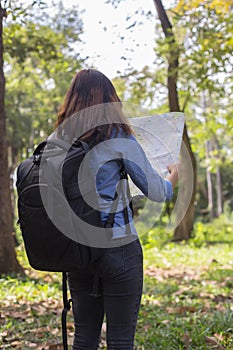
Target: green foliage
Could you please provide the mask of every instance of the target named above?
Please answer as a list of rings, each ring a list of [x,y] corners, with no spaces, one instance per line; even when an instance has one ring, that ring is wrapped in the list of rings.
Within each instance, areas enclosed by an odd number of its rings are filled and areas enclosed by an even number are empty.
[[[233,243],[233,228],[232,224],[233,220],[233,213],[230,207],[225,207],[224,213],[220,217],[216,218],[212,221],[209,220],[205,221],[201,220],[201,216],[198,216],[194,225],[193,236],[189,242],[190,245],[196,247],[208,246],[210,244],[224,243],[229,244]],[[172,232],[168,230],[169,218],[167,215],[161,215],[159,220],[155,217],[151,216],[151,221],[141,221],[136,219],[136,227],[140,238],[146,250],[154,248],[161,249],[168,246],[170,247],[175,246],[175,243],[172,243]]]
[[[184,243],[178,244],[168,243],[161,249],[158,244],[157,238],[159,234],[159,228],[154,233],[154,245],[144,246],[145,266],[145,275],[144,290],[138,328],[137,339],[138,349],[199,349],[212,349],[221,345],[226,349],[233,349],[233,329],[232,290],[233,276],[232,272],[233,262],[233,242],[232,217],[222,218],[211,225],[196,223],[195,228],[195,239],[191,240],[188,244]],[[209,239],[205,239],[205,234],[208,230]],[[165,232],[161,231],[162,237]]]
[[[233,217],[233,213],[231,210],[230,213],[226,207],[224,214],[219,217],[208,223],[204,223],[198,220],[195,224],[195,228],[194,229],[195,235],[191,242],[199,246],[205,244],[211,243],[212,244],[220,242],[225,243],[233,243],[233,228],[232,223]]]
[[[233,157],[232,146],[232,97],[232,65],[231,61],[232,53],[233,14],[228,0],[222,1],[221,5],[217,0],[203,1],[179,0],[177,5],[167,11],[172,24],[175,40],[174,47],[169,46],[170,42],[161,35],[156,36],[155,57],[155,65],[154,69],[146,67],[140,72],[133,71],[129,77],[128,89],[130,93],[130,99],[151,107],[158,113],[163,113],[168,110],[167,101],[167,88],[166,84],[167,74],[167,61],[171,50],[179,51],[178,90],[180,107],[185,113],[188,132],[193,150],[198,163],[198,191],[197,200],[201,200],[201,205],[196,205],[202,209],[209,208],[206,179],[206,169],[214,175],[220,167],[222,182],[222,197],[224,202],[230,204],[232,195],[228,185],[232,183],[231,176],[231,166]],[[213,182],[214,202],[212,206],[216,207],[217,198],[215,176],[212,176]],[[161,31],[161,26],[156,23],[156,31]],[[207,153],[207,141],[211,145]]]
[[[232,109],[231,103],[232,83],[232,67],[231,63],[232,41],[232,34],[233,30],[232,21],[233,16],[232,11],[225,10],[230,6],[228,1],[221,2],[221,7],[215,0],[207,1],[186,1],[180,0],[172,12],[173,18],[173,24],[176,29],[177,39],[181,45],[179,65],[179,83],[184,86],[189,94],[189,100],[191,111],[189,108],[186,114],[188,127],[194,151],[201,160],[201,166],[209,168],[211,172],[215,172],[217,166],[224,164],[226,159],[226,151],[232,159],[231,144],[231,129],[227,115]],[[214,146],[207,158],[206,151],[206,142],[215,139],[219,147]]]
[[[76,8],[65,10],[61,1],[57,6],[53,8],[53,14],[49,15],[45,10],[39,10],[36,14],[31,9],[23,23],[18,23],[18,21],[8,22],[4,29],[5,57],[6,95],[6,106],[8,133],[8,137],[11,147],[11,155],[13,167],[23,157],[27,157],[35,145],[52,132],[59,107],[63,101],[66,92],[72,78],[77,70],[81,67],[82,61],[79,55],[78,50],[79,37],[82,31],[82,23]]]
[[[220,197],[220,187],[215,175],[220,168],[222,183],[222,198],[225,204],[232,206],[232,189],[231,167],[233,156],[233,143],[232,133],[233,129],[232,118],[232,50],[233,16],[230,0],[219,1],[215,0],[205,1],[179,0],[171,9],[167,10],[168,16],[172,23],[172,27],[175,37],[175,42],[171,45],[170,38],[166,39],[162,34],[155,34],[155,67],[145,67],[140,71],[133,70],[125,77],[126,81],[124,85],[125,91],[124,96],[128,102],[147,107],[150,113],[163,113],[168,111],[167,94],[167,62],[172,50],[179,53],[179,59],[178,80],[177,84],[180,108],[185,111],[187,129],[193,151],[197,160],[198,168],[198,174],[197,212],[212,206],[209,201],[206,178],[206,170],[212,174],[213,194],[214,199],[213,208],[217,208],[217,201]],[[155,20],[156,33],[162,32],[160,23]],[[210,146],[207,152],[207,142]]]

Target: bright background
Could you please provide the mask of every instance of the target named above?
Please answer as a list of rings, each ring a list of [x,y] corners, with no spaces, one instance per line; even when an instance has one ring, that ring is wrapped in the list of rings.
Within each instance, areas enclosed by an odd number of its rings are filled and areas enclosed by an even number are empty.
[[[83,21],[83,34],[81,38],[83,42],[80,53],[83,58],[89,57],[86,61],[87,65],[92,65],[103,72],[110,78],[120,74],[127,73],[130,67],[137,69],[141,69],[146,65],[153,66],[154,56],[153,48],[156,35],[155,28],[156,9],[153,0],[122,0],[117,7],[106,3],[106,0],[69,0],[69,2],[64,1],[65,6],[70,7],[73,5],[78,5],[80,11],[82,11],[81,17]],[[166,0],[163,5],[170,4],[172,0]],[[149,17],[144,14],[151,13]],[[50,0],[45,1],[49,4]]]

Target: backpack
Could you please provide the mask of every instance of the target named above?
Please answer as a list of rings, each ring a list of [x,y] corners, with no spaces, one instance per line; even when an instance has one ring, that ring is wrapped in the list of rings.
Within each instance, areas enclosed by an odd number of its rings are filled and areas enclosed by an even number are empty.
[[[88,144],[76,139],[71,145],[60,139],[53,138],[39,144],[31,157],[20,163],[17,169],[17,180],[16,184],[18,195],[18,219],[29,263],[36,270],[62,272],[63,298],[64,308],[62,314],[62,329],[64,349],[67,349],[66,314],[70,308],[71,301],[67,297],[67,272],[87,267],[102,256],[106,249],[89,245],[86,228],[104,228],[104,234],[99,238],[103,240],[103,245],[111,239],[111,231],[114,221],[115,212],[117,208],[117,190],[106,225],[103,225],[98,207],[98,200],[92,192],[92,199],[95,203],[91,205],[85,201],[79,183],[78,175],[83,161],[89,150]],[[128,212],[125,204],[124,208],[125,224],[129,223]],[[81,220],[81,225],[74,224],[77,217]],[[123,169],[121,177],[126,180],[127,176]],[[89,184],[87,180],[87,193]],[[65,235],[62,229],[66,230]]]

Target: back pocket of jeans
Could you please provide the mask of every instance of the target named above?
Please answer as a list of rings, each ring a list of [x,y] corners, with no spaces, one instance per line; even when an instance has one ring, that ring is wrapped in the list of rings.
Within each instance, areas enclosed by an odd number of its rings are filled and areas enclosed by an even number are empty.
[[[117,247],[115,248],[109,248],[106,253],[101,258],[98,265],[99,274],[104,278],[105,277],[113,277],[125,271],[125,265],[124,252],[123,247]]]

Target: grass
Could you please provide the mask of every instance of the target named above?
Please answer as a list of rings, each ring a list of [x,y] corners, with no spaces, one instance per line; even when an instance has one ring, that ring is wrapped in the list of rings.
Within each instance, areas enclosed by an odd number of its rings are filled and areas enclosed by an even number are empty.
[[[144,288],[137,328],[135,343],[135,350],[184,350],[233,349],[233,232],[231,219],[228,224],[224,217],[213,224],[204,224],[197,223],[195,227],[196,235],[188,244],[183,243],[177,244],[167,242],[162,228],[151,230],[148,235],[142,237],[144,256]],[[17,249],[18,258],[25,269],[26,277],[12,276],[2,277],[0,281],[0,349],[62,349],[61,340],[61,324],[60,320],[62,307],[61,274],[40,272],[31,269],[28,265],[22,243]],[[74,331],[71,311],[68,316],[68,339],[71,346]],[[100,349],[105,349],[105,334],[103,330]]]
[[[145,252],[145,284],[139,323],[139,331],[137,335],[137,341],[140,349],[175,349],[220,349],[220,343],[223,349],[233,349],[233,296],[232,292],[233,280],[233,253],[231,244],[208,246],[197,248],[191,245],[175,245],[169,244],[162,250],[155,248]]]

